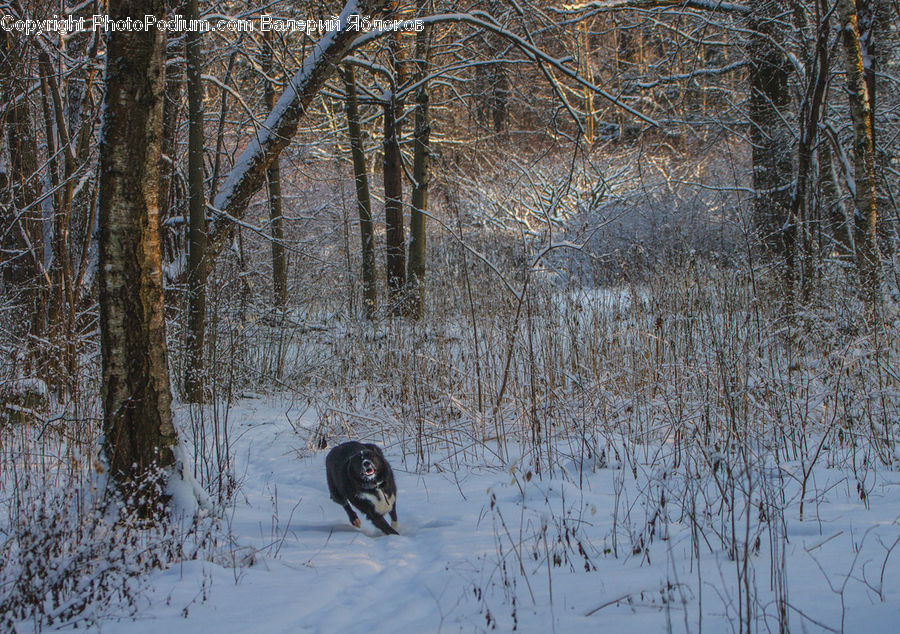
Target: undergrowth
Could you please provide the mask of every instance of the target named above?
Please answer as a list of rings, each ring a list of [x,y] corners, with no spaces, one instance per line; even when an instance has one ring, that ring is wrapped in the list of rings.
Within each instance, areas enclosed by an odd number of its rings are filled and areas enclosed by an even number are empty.
[[[604,558],[653,561],[668,554],[673,526],[688,535],[690,559],[719,556],[729,564],[721,601],[741,632],[761,626],[787,627],[790,612],[784,560],[787,521],[813,519],[826,495],[813,476],[820,467],[841,473],[846,487],[867,504],[879,472],[900,467],[900,321],[889,298],[878,322],[867,323],[845,271],[826,262],[812,298],[786,306],[770,273],[733,254],[726,260],[697,253],[704,240],[696,236],[657,259],[644,252],[631,275],[627,252],[610,269],[587,241],[569,257],[555,257],[551,233],[479,225],[475,212],[450,189],[443,193],[452,216],[431,236],[426,318],[417,323],[393,315],[385,302],[375,321],[362,320],[358,286],[352,282],[356,256],[338,230],[318,246],[317,257],[296,256],[290,306],[274,310],[246,263],[265,261],[267,246],[247,239],[242,262],[227,254],[210,282],[206,369],[211,408],[182,408],[181,427],[193,450],[195,476],[225,506],[239,485],[233,475],[228,406],[258,391],[280,395],[293,407],[317,412],[317,425],[304,440],[315,450],[348,438],[374,439],[402,456],[404,469],[421,472],[485,467],[512,474],[522,506],[514,528],[507,510],[512,498],[485,500],[495,534],[496,556],[485,560],[470,593],[488,628],[517,625],[518,611],[552,588],[554,574],[594,574]],[[208,538],[172,524],[143,525],[97,488],[94,470],[98,424],[94,355],[82,364],[85,376],[74,393],[10,410],[29,419],[4,420],[2,552],[0,611],[6,620],[30,620],[38,627],[68,623],[92,624],[108,613],[131,614],[139,602],[142,580],[150,570],[199,553]],[[607,473],[615,500],[611,517],[599,520],[582,501],[528,493],[556,483],[582,493],[597,473]],[[670,606],[690,599],[683,583],[671,578],[648,596],[622,596],[621,601]],[[180,383],[183,314],[173,310],[169,329],[173,386]],[[31,380],[18,366],[0,366],[4,385]],[[539,225],[539,210],[521,211],[513,224]],[[761,568],[775,599],[760,600]],[[717,243],[738,244],[740,235],[730,234]]]

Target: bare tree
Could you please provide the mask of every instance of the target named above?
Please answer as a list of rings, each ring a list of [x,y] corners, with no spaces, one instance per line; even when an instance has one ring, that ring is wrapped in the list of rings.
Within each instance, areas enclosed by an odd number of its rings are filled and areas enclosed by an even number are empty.
[[[352,65],[346,65],[342,72],[346,95],[346,108],[358,212],[359,217],[362,259],[362,274],[364,307],[366,319],[374,319],[377,304],[375,234],[367,172],[367,168],[360,123],[356,84],[354,71]]]
[[[104,446],[112,476],[124,482],[139,482],[157,470],[175,464],[176,435],[171,416],[171,399],[168,375],[158,225],[160,136],[163,111],[164,68],[164,32],[154,29],[146,31],[115,31],[108,34],[105,107],[100,155],[100,196],[99,291],[102,367],[102,390]],[[164,0],[110,0],[109,9],[112,19],[141,18],[146,14],[164,15]]]
[[[204,120],[203,89],[201,77],[202,56],[200,31],[189,31],[186,35],[186,70],[188,101],[189,140],[188,161],[188,187],[189,215],[187,289],[188,309],[186,333],[184,379],[185,397],[187,401],[196,403],[204,400],[204,373],[203,350],[206,316],[207,244],[206,210],[204,188]],[[199,20],[199,0],[188,0],[188,19]]]
[[[287,257],[283,242],[284,238],[282,193],[281,187],[280,160],[277,156],[268,168],[266,175],[269,203],[269,208],[271,235],[271,249],[273,273],[273,293],[275,306],[284,307],[287,301]],[[265,84],[264,94],[265,105],[270,109],[274,108],[277,101],[277,96],[275,88],[275,79],[271,76],[275,71],[273,46],[271,40],[271,34],[267,34],[263,42],[262,66]]]
[[[429,171],[428,164],[430,129],[428,106],[427,74],[428,70],[430,28],[426,28],[416,34],[415,76],[414,81],[417,86],[415,93],[415,114],[413,176],[414,181],[411,199],[410,222],[410,237],[407,276],[407,313],[413,318],[421,318],[424,313],[426,262],[426,239],[425,220],[428,203]]]
[[[402,132],[400,118],[403,108],[398,92],[404,80],[403,65],[399,43],[395,36],[390,47],[391,66],[393,73],[392,87],[383,97],[383,162],[384,208],[386,231],[386,266],[389,297],[394,314],[402,312],[403,296],[406,285],[406,251],[403,206],[403,166],[400,145],[400,139]]]
[[[847,90],[854,136],[853,148],[854,154],[855,206],[856,210],[855,237],[862,295],[870,306],[874,305],[880,295],[878,243],[876,238],[877,218],[877,198],[875,178],[874,137],[872,112],[870,103],[860,39],[856,0],[838,0],[838,8],[841,20],[843,41],[846,57]]]
[[[782,260],[782,269],[789,287],[793,284],[794,254],[798,219],[791,217],[791,186],[794,174],[793,144],[791,131],[787,124],[791,100],[789,85],[791,68],[779,35],[786,11],[784,5],[776,0],[753,0],[749,22],[751,33],[747,54],[750,59],[750,102],[749,107],[750,133],[753,161],[754,216],[762,242],[767,252]]]
[[[8,32],[0,30],[0,84],[5,107],[2,117],[9,157],[9,170],[2,193],[4,200],[0,200],[0,231],[2,251],[2,284],[10,293],[15,289],[23,290],[20,302],[31,311],[29,329],[31,336],[30,341],[38,341],[43,335],[45,313],[41,297],[44,286],[43,243],[40,198],[42,190],[38,170],[38,151],[22,72],[25,61],[26,40],[11,37]]]

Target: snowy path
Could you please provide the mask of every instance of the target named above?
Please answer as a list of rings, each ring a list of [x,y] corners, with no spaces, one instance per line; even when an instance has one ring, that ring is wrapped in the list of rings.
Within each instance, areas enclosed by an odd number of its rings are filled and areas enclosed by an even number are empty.
[[[342,509],[328,499],[324,474],[324,451],[309,451],[280,408],[246,400],[230,414],[241,488],[230,526],[236,542],[216,563],[191,561],[153,577],[151,605],[142,607],[136,621],[106,622],[103,632],[174,634],[181,632],[471,632],[491,629],[533,632],[610,631],[731,631],[738,613],[735,564],[721,552],[705,552],[698,575],[688,528],[672,522],[667,541],[657,540],[648,557],[633,554],[620,533],[617,559],[609,554],[615,509],[631,511],[633,527],[644,521],[627,490],[616,502],[614,479],[623,473],[614,469],[597,470],[581,490],[571,481],[516,480],[509,471],[486,469],[418,474],[409,471],[394,448],[386,447],[398,484],[399,537],[384,536],[364,519],[361,531],[350,526]],[[869,512],[854,498],[842,474],[823,470],[817,483],[833,500],[820,502],[817,521],[789,521],[786,565],[793,624],[799,632],[840,628],[843,597],[845,631],[893,631],[900,618],[900,551],[888,557],[884,580],[878,576],[889,546],[900,533],[900,478],[891,472],[871,491]],[[756,623],[756,629],[778,628],[769,585],[769,551],[765,540],[754,559],[753,584],[767,618]],[[595,569],[587,573],[577,546],[582,539]],[[313,414],[306,414],[299,427],[313,425]],[[882,583],[882,597],[865,583]],[[547,540],[536,538],[545,525]],[[560,566],[549,565],[559,555]]]
[[[328,498],[324,474],[324,451],[307,452],[304,439],[295,432],[282,413],[250,403],[233,414],[233,433],[239,437],[236,451],[241,488],[231,529],[240,541],[234,557],[240,560],[256,550],[253,566],[232,568],[194,561],[161,574],[154,581],[154,606],[141,612],[137,621],[107,624],[103,631],[142,632],[177,631],[195,631],[200,622],[206,631],[244,632],[249,621],[265,632],[332,631],[429,631],[440,622],[441,612],[456,604],[466,582],[476,576],[471,562],[483,551],[494,552],[491,519],[484,520],[489,482],[496,480],[496,471],[457,484],[451,474],[420,476],[405,472],[400,458],[388,452],[398,480],[399,537],[387,537],[364,519],[361,531],[350,526],[342,509]],[[461,500],[460,491],[465,492],[471,501]],[[186,605],[189,619],[180,618]]]

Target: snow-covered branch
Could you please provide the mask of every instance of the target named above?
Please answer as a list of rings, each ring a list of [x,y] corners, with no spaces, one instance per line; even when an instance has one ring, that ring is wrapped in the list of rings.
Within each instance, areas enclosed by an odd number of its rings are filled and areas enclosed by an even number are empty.
[[[586,10],[601,11],[609,11],[625,9],[645,9],[662,8],[691,9],[695,10],[741,14],[745,15],[751,13],[751,8],[744,5],[714,0],[596,0],[589,2],[572,3],[564,5],[563,9],[567,11],[582,11]]]
[[[379,10],[387,4],[387,0],[348,0],[340,16],[340,28],[326,33],[315,46],[297,73],[292,77],[283,94],[253,138],[241,154],[210,205],[213,216],[209,226],[210,256],[214,257],[225,243],[234,218],[241,218],[251,198],[264,185],[266,171],[297,132],[299,122],[306,110],[358,36],[358,32],[349,25],[351,16],[371,13]]]

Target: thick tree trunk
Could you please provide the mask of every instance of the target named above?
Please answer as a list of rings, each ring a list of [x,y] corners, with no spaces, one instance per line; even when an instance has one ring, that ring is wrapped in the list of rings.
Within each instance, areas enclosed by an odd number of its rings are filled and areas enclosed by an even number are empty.
[[[205,327],[207,266],[206,259],[207,242],[206,209],[204,190],[204,122],[203,89],[201,77],[202,56],[200,32],[188,31],[186,35],[186,70],[188,97],[189,138],[188,165],[189,235],[187,290],[188,308],[185,349],[184,384],[185,399],[189,402],[198,403],[204,401],[204,369],[203,354]],[[188,19],[199,20],[198,0],[188,0]]]
[[[362,257],[362,272],[363,294],[365,315],[367,319],[374,319],[377,303],[375,236],[365,155],[363,146],[359,115],[356,85],[353,68],[349,65],[344,68],[342,75],[347,93],[346,110],[348,122],[348,132],[350,141],[359,219]]]
[[[784,10],[781,3],[775,0],[753,0],[753,10],[749,21],[752,32],[748,52],[750,60],[750,136],[752,147],[754,202],[754,221],[765,252],[780,261],[787,284],[792,287],[794,275],[794,254],[798,220],[791,215],[792,192],[791,188],[794,175],[793,140],[787,124],[791,100],[788,84],[790,65],[783,50],[779,45],[782,28],[776,18]]]
[[[286,252],[284,247],[283,212],[279,158],[275,157],[267,171],[267,180],[269,203],[271,243],[271,251],[273,270],[273,293],[275,306],[284,307],[287,302],[287,269]],[[264,40],[264,47],[262,65],[264,74],[270,75],[274,72],[273,53],[270,38]],[[272,81],[267,80],[265,87],[265,103],[268,108],[274,108],[277,101],[276,91]]]
[[[407,312],[409,316],[418,319],[422,318],[424,311],[426,264],[426,242],[425,221],[428,202],[429,175],[428,166],[430,127],[428,108],[429,97],[425,80],[427,72],[429,52],[429,29],[427,28],[417,33],[416,44],[416,81],[420,83],[416,93],[413,171],[414,184],[411,199],[410,224],[410,237],[407,276]]]
[[[155,29],[144,31],[117,31],[108,33],[105,108],[100,149],[99,242],[99,289],[104,426],[104,448],[112,475],[121,481],[142,483],[158,469],[174,464],[176,436],[171,417],[170,387],[168,379],[158,224],[160,134],[162,121],[164,71],[164,33]],[[110,0],[109,13],[113,19],[143,19],[144,14],[164,15],[163,0]]]
[[[856,4],[854,0],[839,0],[838,9],[841,20],[843,41],[846,57],[847,91],[854,137],[855,225],[855,240],[861,294],[870,306],[874,306],[880,294],[878,243],[876,239],[877,219],[877,195],[875,181],[874,138],[871,107],[868,95],[857,18]]]

